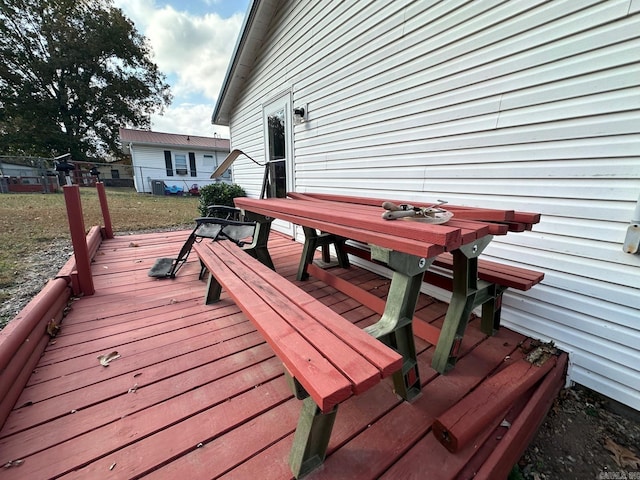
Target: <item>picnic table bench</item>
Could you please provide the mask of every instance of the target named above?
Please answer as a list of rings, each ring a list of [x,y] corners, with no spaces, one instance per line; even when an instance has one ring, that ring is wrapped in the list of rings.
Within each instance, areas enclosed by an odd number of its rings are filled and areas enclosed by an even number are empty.
[[[403,359],[401,355],[353,324],[241,249],[231,241],[198,242],[194,247],[202,263],[210,273],[204,301],[208,304],[219,301],[224,289],[255,326],[283,363],[286,375],[295,395],[303,404],[290,455],[290,466],[297,479],[323,463],[339,404],[354,395],[361,394],[403,367]]]
[[[544,273],[535,270],[513,266],[478,258],[476,267],[478,279],[493,285],[494,292],[482,303],[478,303],[474,306],[482,306],[482,319],[481,330],[489,336],[499,329],[503,293],[509,288],[525,291],[544,280]],[[540,214],[536,213],[446,205],[446,209],[455,213],[454,218],[446,223],[451,226],[461,226],[464,238],[467,225],[485,222],[487,234],[495,235],[506,235],[509,231],[516,232],[531,230],[533,225],[540,221]],[[344,258],[347,252],[371,261],[371,256],[369,252],[357,246],[346,244],[345,239],[332,239],[330,235],[305,231],[305,244],[335,245],[340,266],[348,266],[348,257]],[[347,212],[355,206],[380,207],[381,199],[325,194],[311,194],[289,193],[292,198],[339,203],[344,205]],[[434,285],[449,291],[454,291],[453,279],[432,270],[424,272],[424,282]],[[437,255],[432,265],[452,272],[454,268],[453,253],[446,252]],[[322,242],[313,242],[314,235],[322,238]],[[323,259],[327,260],[328,254],[325,248],[323,252]],[[427,206],[418,202],[415,206]],[[398,204],[403,203],[395,199],[394,203]],[[482,230],[476,229],[476,236]],[[425,340],[432,341],[431,337]]]
[[[291,192],[288,198],[253,199],[244,197],[234,199],[236,205],[259,222],[270,222],[274,217],[302,226],[306,235],[304,251],[298,271],[298,278],[303,280],[308,273],[315,248],[334,244],[338,252],[344,251],[346,239],[369,244],[372,259],[387,265],[393,272],[391,283],[381,320],[366,329],[372,335],[399,349],[405,359],[403,370],[394,376],[395,391],[407,400],[419,395],[420,387],[413,336],[413,314],[425,273],[436,262],[447,263],[450,258],[452,296],[442,328],[434,334],[433,328],[428,329],[431,341],[437,343],[431,366],[437,371],[443,373],[454,367],[462,339],[472,311],[479,306],[483,306],[484,328],[490,334],[499,323],[500,305],[504,285],[479,278],[479,257],[495,235],[526,231],[540,220],[540,215],[535,213],[447,205],[447,210],[454,211],[454,218],[441,225],[398,220],[392,221],[382,219],[381,199],[320,194],[303,194]],[[348,266],[348,257],[339,252],[338,259],[342,266]],[[447,252],[450,257],[438,257]]]
[[[503,294],[510,288],[522,291],[527,291],[544,279],[544,272],[504,264],[483,259],[478,259],[477,268],[478,279],[495,285],[494,295],[482,304],[481,330],[488,335],[493,335],[500,327],[502,300]],[[453,278],[433,270],[429,270],[424,273],[423,282],[453,292]],[[350,254],[368,261],[374,262],[369,251],[365,249],[360,245],[344,244],[341,255]],[[439,268],[452,273],[454,266],[453,256],[449,253],[442,253],[437,256],[431,265]],[[433,344],[437,343],[437,336],[432,335],[420,335],[423,339]]]

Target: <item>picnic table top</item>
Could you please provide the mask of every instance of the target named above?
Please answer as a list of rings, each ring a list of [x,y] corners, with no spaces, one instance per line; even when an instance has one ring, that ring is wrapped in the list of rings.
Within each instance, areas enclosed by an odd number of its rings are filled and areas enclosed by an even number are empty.
[[[418,255],[431,256],[455,249],[491,234],[505,234],[509,231],[524,231],[540,220],[539,214],[502,210],[467,207],[446,206],[446,209],[454,213],[454,218],[443,224],[433,224],[403,219],[393,220],[384,220],[381,215],[386,211],[381,207],[383,200],[370,198],[290,193],[288,198],[255,199],[246,197],[239,197],[234,200],[237,207],[256,213],[286,220],[299,225],[315,228],[339,235]],[[414,203],[415,207],[428,206],[428,203]],[[421,245],[416,252],[416,243]]]

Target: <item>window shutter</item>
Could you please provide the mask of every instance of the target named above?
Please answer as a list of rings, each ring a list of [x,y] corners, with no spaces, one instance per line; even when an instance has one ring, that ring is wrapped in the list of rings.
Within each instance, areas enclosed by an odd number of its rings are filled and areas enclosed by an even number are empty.
[[[166,175],[168,176],[172,176],[174,175],[172,162],[171,153],[172,152],[164,150],[164,152],[166,171]]]
[[[192,177],[196,177],[197,175],[196,167],[195,154],[194,152],[189,152],[189,160],[191,175]]]

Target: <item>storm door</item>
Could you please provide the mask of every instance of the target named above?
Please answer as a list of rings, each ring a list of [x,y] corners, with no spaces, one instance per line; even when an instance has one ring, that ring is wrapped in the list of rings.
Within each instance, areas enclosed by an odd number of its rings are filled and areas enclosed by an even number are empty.
[[[291,123],[292,119],[290,94],[287,93],[264,106],[263,115],[265,137],[265,157],[268,163],[266,180],[263,195],[267,198],[285,198],[287,191],[293,191],[294,187],[292,171],[293,171],[293,155],[292,148],[293,144]],[[294,235],[294,226],[288,222],[276,221],[272,227],[287,234]]]

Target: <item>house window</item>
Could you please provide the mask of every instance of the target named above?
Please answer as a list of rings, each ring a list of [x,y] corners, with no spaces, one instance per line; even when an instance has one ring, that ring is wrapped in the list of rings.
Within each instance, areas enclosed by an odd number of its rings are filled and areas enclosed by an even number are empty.
[[[175,162],[175,170],[177,175],[187,175],[187,164],[186,155],[182,154],[175,154],[174,158]]]
[[[205,154],[203,157],[204,160],[203,161],[204,166],[211,167],[215,167],[214,155]]]
[[[197,175],[196,164],[195,153],[193,152],[189,152],[189,166],[191,174],[191,177],[196,177]]]
[[[268,122],[267,129],[268,137],[269,173],[271,182],[270,187],[267,191],[267,197],[273,197],[284,198],[286,195],[286,158],[287,154],[286,150],[285,131],[285,109],[280,109],[268,115]]]
[[[115,169],[112,169],[111,172],[111,178],[114,179],[119,179],[120,177],[120,175],[119,170]]]
[[[164,153],[166,171],[166,175],[168,176],[172,176],[174,175],[173,171],[173,167],[171,155],[171,151],[165,150]]]

